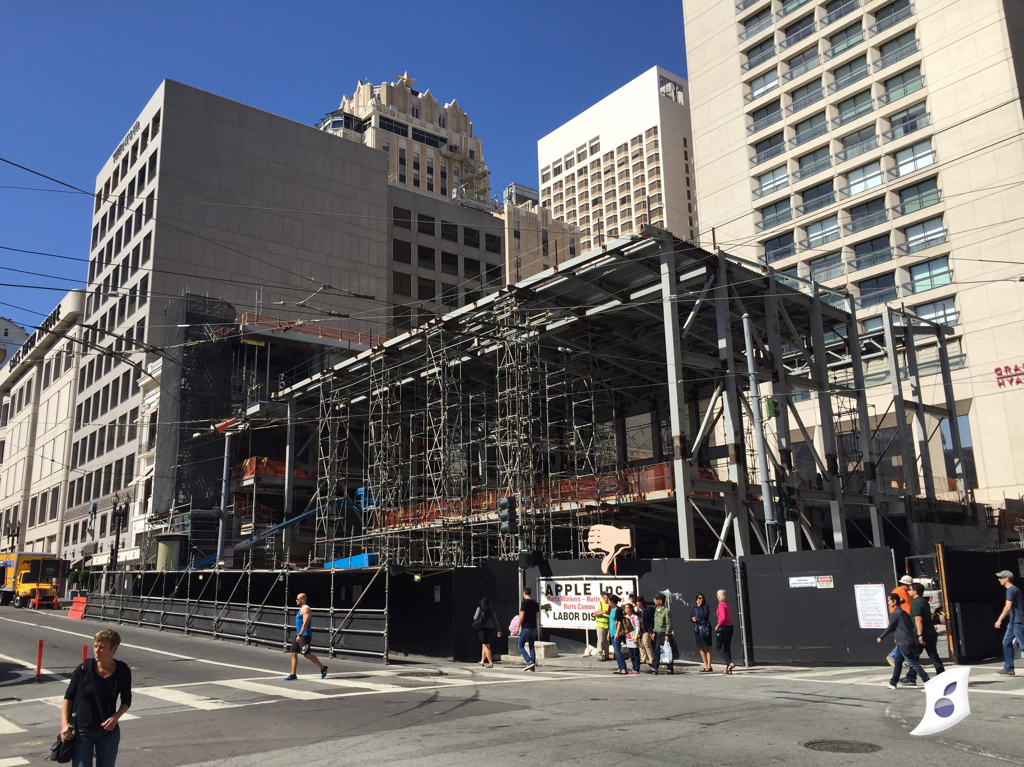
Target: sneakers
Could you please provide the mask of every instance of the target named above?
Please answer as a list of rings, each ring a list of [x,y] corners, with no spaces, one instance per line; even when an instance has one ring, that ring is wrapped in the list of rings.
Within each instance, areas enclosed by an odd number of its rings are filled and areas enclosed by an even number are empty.
[[[886,656],[887,661],[890,666],[894,666],[895,664],[894,659],[890,656]]]
[[[327,675],[328,671],[328,667],[324,666],[321,670],[321,674],[320,679],[325,679]]]
[[[627,673],[629,673],[629,675],[637,675],[641,672],[635,670],[631,670]]]
[[[648,670],[648,673],[652,675],[658,675],[658,671],[652,668]]]
[[[1008,670],[1004,669],[996,672],[998,675],[1010,677],[1016,676],[1014,670]]]
[[[899,678],[899,682],[905,685],[912,686],[916,686],[916,678],[904,677],[900,679]]]
[[[293,681],[297,680],[297,676],[293,674],[283,677],[283,681]]]
[[[523,669],[524,672],[530,671],[534,671],[535,669],[536,664],[534,663],[528,663]]]
[[[896,690],[897,689],[897,685],[892,683],[888,683],[887,686],[888,688],[892,690]]]

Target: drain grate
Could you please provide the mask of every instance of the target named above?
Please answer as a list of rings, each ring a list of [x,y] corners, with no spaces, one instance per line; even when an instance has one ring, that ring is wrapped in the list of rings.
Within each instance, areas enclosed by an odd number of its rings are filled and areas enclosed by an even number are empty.
[[[824,740],[820,741],[814,741],[804,744],[807,749],[820,752],[862,754],[873,753],[881,750],[881,747],[871,743],[856,741],[832,740]]]
[[[433,670],[429,671],[416,671],[400,672],[396,674],[396,676],[403,677],[427,677],[448,676],[445,672],[438,670]]]

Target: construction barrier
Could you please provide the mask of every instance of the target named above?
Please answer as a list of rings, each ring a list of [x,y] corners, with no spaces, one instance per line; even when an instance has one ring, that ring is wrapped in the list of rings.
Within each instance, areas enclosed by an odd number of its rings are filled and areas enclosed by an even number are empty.
[[[67,617],[80,620],[84,618],[87,604],[87,598],[83,597],[73,597],[73,603],[68,613]]]

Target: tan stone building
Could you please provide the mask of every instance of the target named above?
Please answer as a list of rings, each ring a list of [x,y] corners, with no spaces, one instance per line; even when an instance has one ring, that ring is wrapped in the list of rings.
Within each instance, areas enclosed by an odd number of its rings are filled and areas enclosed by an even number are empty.
[[[411,88],[415,80],[406,73],[394,82],[375,85],[359,82],[353,95],[343,97],[339,109],[326,115],[316,127],[323,130],[383,151],[388,155],[389,182],[448,198],[459,196],[486,201],[490,197],[489,171],[483,157],[481,140],[473,135],[472,121],[455,100],[442,106],[428,89],[422,93]]]
[[[1007,0],[830,0],[684,0],[694,145],[704,241],[714,226],[718,245],[787,276],[811,279],[852,293],[866,332],[879,328],[886,304],[953,327],[949,345],[968,476],[978,501],[1000,507],[1024,494],[1024,423],[1017,415],[1024,406],[1024,322],[1020,310],[1024,289],[1017,279],[1024,271],[1019,231],[1024,214],[1024,117],[1021,106],[1024,4]],[[917,350],[922,363],[921,398],[927,403],[942,400],[933,344]],[[931,445],[933,473],[948,475],[948,426],[926,415]],[[872,390],[874,429],[892,428],[892,387],[886,383]],[[898,484],[899,466],[889,480]]]
[[[694,241],[699,227],[692,169],[690,120],[687,81],[658,66],[652,68],[538,141],[538,165],[541,206],[551,209],[554,217],[580,227],[581,253],[620,237],[637,232],[646,223],[671,231],[680,238]]]

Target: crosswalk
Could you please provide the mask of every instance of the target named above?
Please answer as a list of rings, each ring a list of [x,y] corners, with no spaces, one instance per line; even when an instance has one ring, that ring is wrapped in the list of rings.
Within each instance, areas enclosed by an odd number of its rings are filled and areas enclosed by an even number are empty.
[[[137,686],[133,688],[133,704],[130,712],[121,718],[126,721],[152,715],[196,711],[210,711],[290,701],[324,700],[371,695],[409,693],[500,684],[576,679],[586,675],[581,673],[533,674],[497,670],[477,671],[462,669],[426,672],[392,669],[336,674],[322,680],[314,675],[302,676],[298,681],[284,682],[280,676],[262,676],[155,686]],[[0,702],[0,735],[15,735],[40,726],[53,728],[58,719],[63,695]],[[0,767],[6,767],[1,759]]]

